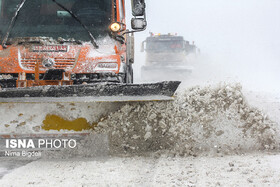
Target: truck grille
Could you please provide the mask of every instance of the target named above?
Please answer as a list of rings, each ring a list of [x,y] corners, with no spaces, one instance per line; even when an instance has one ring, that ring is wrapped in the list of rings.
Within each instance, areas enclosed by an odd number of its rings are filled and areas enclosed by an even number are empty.
[[[74,66],[75,62],[75,58],[54,58],[55,62],[54,66],[51,68],[58,69],[72,69]],[[44,68],[41,63],[41,59],[31,58],[22,58],[20,61],[22,68],[26,70],[33,70],[35,69],[35,65],[37,61],[38,61],[40,65],[39,66],[40,68]]]

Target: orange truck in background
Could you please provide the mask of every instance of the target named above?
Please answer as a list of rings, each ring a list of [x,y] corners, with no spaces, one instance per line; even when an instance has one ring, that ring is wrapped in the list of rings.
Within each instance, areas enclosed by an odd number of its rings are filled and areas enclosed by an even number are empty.
[[[177,80],[185,80],[188,75],[191,74],[193,68],[191,65],[195,60],[189,57],[194,55],[192,54],[197,54],[198,48],[194,45],[194,41],[191,45],[189,41],[185,40],[183,36],[179,36],[176,34],[167,33],[169,34],[160,34],[150,33],[150,36],[146,38],[146,40],[142,42],[141,52],[146,52],[146,60],[145,64],[141,69],[141,74],[142,80],[163,80],[167,78],[171,78]]]

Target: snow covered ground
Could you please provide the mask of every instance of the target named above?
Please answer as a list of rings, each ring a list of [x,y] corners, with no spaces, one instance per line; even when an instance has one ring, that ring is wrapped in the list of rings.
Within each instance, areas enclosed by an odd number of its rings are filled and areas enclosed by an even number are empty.
[[[251,154],[220,156],[179,157],[168,157],[163,155],[158,158],[152,157],[118,157],[93,159],[47,160],[40,160],[33,162],[21,167],[6,175],[0,181],[0,186],[280,186],[280,153],[253,153]]]
[[[88,146],[84,149],[85,157],[81,154],[77,158],[73,152],[74,158],[67,158],[69,152],[62,153],[62,158],[52,156],[35,160],[21,160],[17,158],[0,158],[0,186],[280,186],[280,154],[278,137],[273,125],[280,125],[279,117],[280,103],[278,94],[262,93],[244,91],[244,96],[240,94],[239,86],[222,86],[193,89],[186,94],[182,94],[180,99],[174,101],[175,105],[168,103],[164,109],[170,123],[180,124],[176,120],[181,119],[181,125],[188,125],[189,121],[182,118],[192,110],[192,106],[200,106],[200,108],[211,105],[219,115],[209,112],[197,112],[198,118],[194,117],[190,123],[197,123],[199,118],[208,120],[198,122],[203,123],[205,127],[212,127],[203,131],[199,129],[191,140],[179,138],[180,146],[184,143],[191,146],[192,152],[186,152],[181,157],[181,149],[175,148],[170,152],[163,151],[154,146],[150,149],[151,140],[157,134],[144,124],[145,129],[138,129],[139,136],[147,141],[140,141],[137,137],[126,139],[132,136],[130,129],[125,129],[127,123],[131,123],[130,119],[124,116],[117,118],[118,112],[135,111],[132,118],[138,126],[142,123],[148,123],[150,118],[154,120],[153,116],[163,111],[162,104],[156,105],[146,104],[136,110],[134,105],[129,105],[112,115],[100,125],[101,130],[109,126],[113,119],[119,126],[113,129],[113,133],[121,135],[121,139],[112,138],[118,143],[126,143],[126,150],[129,154],[116,155],[116,151],[121,151],[122,146],[112,146],[114,150],[112,156],[96,157],[90,157]],[[262,116],[266,116],[273,121],[264,118],[264,124],[269,125],[272,131],[265,133],[260,129],[243,128],[242,124]],[[255,113],[255,118],[240,120],[237,108],[243,108],[246,116],[246,111]],[[139,148],[140,153],[143,148],[153,151],[145,154],[137,153],[137,147],[130,152],[129,150],[137,141],[143,147]],[[217,145],[204,150],[193,149],[198,145]],[[218,134],[221,121],[226,127],[222,135]],[[242,129],[252,133],[253,137],[242,136]],[[269,140],[274,140],[272,150],[264,144]],[[228,111],[221,110],[224,105],[222,101],[231,101],[225,104],[230,106]],[[211,99],[214,93],[215,100],[220,100],[220,96],[224,98],[220,103],[213,103]],[[192,105],[181,105],[193,101],[194,97],[197,103]],[[140,122],[138,116],[146,115],[146,119]],[[225,120],[232,111],[236,113],[231,115],[231,120]],[[208,116],[219,117],[219,120],[211,120]],[[200,136],[200,131],[207,132],[207,136]],[[180,108],[181,112],[177,114],[176,105]],[[240,101],[241,97],[245,101],[239,103],[234,101]],[[164,140],[158,136],[156,140]],[[238,147],[237,143],[245,143]],[[83,153],[83,150],[78,150],[79,154]],[[186,110],[186,114],[181,113]],[[170,111],[173,116],[169,116]],[[237,121],[240,125],[235,125]],[[250,140],[246,145],[246,140]]]

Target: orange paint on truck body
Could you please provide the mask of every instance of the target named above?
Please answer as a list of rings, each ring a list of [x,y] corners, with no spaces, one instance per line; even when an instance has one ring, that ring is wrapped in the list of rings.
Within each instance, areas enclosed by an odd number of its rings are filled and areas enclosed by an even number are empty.
[[[102,70],[95,69],[99,63],[116,63],[118,67],[111,71],[115,73],[119,73],[120,63],[120,54],[113,54],[100,56],[100,57],[89,54],[94,50],[91,45],[68,45],[68,51],[64,52],[33,52],[31,48],[32,47],[16,46],[13,45],[0,52],[0,73],[23,73],[21,72],[30,73],[35,73],[35,65],[37,62],[39,63],[40,73],[44,73],[48,68],[43,67],[42,62],[45,59],[49,58],[54,60],[54,69],[65,69],[66,72],[79,74],[94,73],[101,73]]]
[[[5,49],[0,44],[0,74],[18,74],[17,87],[22,87],[18,85],[25,83],[19,83],[25,81],[19,79],[20,76],[25,77],[26,74],[36,74],[35,68],[37,63],[39,64],[39,74],[43,74],[47,72],[48,69],[63,69],[67,75],[70,74],[87,74],[110,73],[120,74],[121,62],[126,63],[126,42],[123,44],[114,39],[113,35],[121,35],[124,31],[112,34],[112,39],[116,42],[108,47],[109,53],[105,52],[103,53],[93,47],[93,45],[89,43],[79,44],[52,44],[54,43],[46,44],[41,44],[23,43],[15,42],[11,45],[9,45]],[[119,15],[125,15],[125,9],[123,0],[119,4],[119,0],[112,0],[112,6],[111,23],[115,22],[122,23],[125,29],[125,17]],[[57,81],[50,81],[52,80],[44,81],[40,80],[41,84],[39,85],[62,85]],[[49,60],[53,62],[53,66],[49,67],[44,66],[43,62]],[[36,80],[25,80],[28,81],[27,86],[36,86]],[[100,48],[105,47],[101,44]],[[77,25],[77,27],[81,27],[81,25]]]

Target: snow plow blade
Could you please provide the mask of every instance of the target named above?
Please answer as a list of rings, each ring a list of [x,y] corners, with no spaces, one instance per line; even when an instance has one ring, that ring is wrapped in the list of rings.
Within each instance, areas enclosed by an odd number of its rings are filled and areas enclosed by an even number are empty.
[[[149,101],[172,100],[174,94],[180,83],[180,81],[168,81],[164,82],[144,84],[130,84],[108,83],[99,83],[83,85],[57,86],[41,86],[29,88],[10,88],[4,89],[0,91],[0,103],[10,103],[25,102],[32,103],[43,102],[47,103],[54,102],[54,103],[59,102],[111,102],[134,101]]]
[[[47,141],[61,141],[64,139],[74,139],[77,143],[77,149],[70,150],[73,155],[77,150],[78,154],[80,149],[86,150],[88,149],[91,155],[105,155],[108,153],[110,141],[107,134],[103,134],[95,133],[96,127],[105,120],[107,119],[110,114],[120,109],[131,102],[167,102],[173,100],[173,96],[180,83],[179,81],[171,81],[169,82],[163,82],[147,84],[126,84],[106,83],[66,86],[50,86],[26,88],[2,89],[0,92],[0,113],[4,114],[0,119],[0,146],[2,153],[0,150],[0,158],[6,150],[13,150],[5,148],[6,142],[12,139],[22,140],[29,139],[36,143],[41,139]],[[59,149],[51,147],[43,151],[47,154],[65,149]],[[42,151],[36,144],[36,151]],[[93,142],[87,146],[87,141]]]

